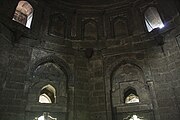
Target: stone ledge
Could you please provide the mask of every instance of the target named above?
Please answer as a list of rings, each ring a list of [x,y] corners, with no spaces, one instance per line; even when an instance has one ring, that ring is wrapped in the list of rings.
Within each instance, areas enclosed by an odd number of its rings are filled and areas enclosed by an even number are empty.
[[[124,105],[116,107],[118,113],[130,112],[141,111],[153,110],[153,108],[152,104],[148,105],[149,104],[133,104],[131,105]]]
[[[58,104],[40,104],[42,105],[36,104],[28,104],[26,107],[26,111],[44,111],[59,112],[67,112],[67,108],[63,106],[64,107],[60,106],[56,105]]]

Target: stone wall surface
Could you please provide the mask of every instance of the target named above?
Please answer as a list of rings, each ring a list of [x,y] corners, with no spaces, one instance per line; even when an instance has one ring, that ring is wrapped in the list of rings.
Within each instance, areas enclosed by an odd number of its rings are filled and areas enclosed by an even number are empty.
[[[161,0],[141,0],[116,2],[112,5],[97,6],[85,5],[69,4],[57,1],[27,0],[34,8],[32,24],[30,29],[12,19],[19,0],[2,0],[0,3],[0,120],[35,120],[46,112],[47,113],[58,120],[129,120],[134,115],[138,115],[140,119],[153,120],[180,120],[180,29],[179,2],[175,0],[168,0],[165,2]],[[144,20],[144,12],[150,6],[156,7],[164,23],[165,27],[157,31],[147,32]],[[45,85],[52,85],[56,90],[56,99],[55,103],[49,104],[43,104],[39,103],[39,95]],[[141,102],[130,104],[126,104],[124,100],[125,93],[130,88],[135,89]]]

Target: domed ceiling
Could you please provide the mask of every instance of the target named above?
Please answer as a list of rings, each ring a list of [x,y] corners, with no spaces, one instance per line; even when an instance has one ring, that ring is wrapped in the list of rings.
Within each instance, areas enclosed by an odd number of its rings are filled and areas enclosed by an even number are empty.
[[[132,1],[133,2],[138,0],[55,0],[57,1],[66,3],[70,4],[79,5],[83,5],[92,6],[95,5],[93,6],[106,5],[110,5],[118,3],[127,3]]]

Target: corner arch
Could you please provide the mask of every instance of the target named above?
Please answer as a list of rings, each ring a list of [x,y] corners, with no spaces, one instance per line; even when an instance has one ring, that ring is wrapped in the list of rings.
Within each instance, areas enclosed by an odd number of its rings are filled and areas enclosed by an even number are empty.
[[[134,62],[130,60],[122,60],[121,62],[114,66],[114,69],[113,67],[110,75],[110,79],[111,81],[112,77],[117,70],[117,69],[123,65],[129,64],[133,66],[139,70],[143,75],[144,77],[144,72],[142,68]]]
[[[122,65],[125,64],[131,64],[135,66],[141,71],[144,73],[145,77],[145,79],[149,81],[150,80],[152,80],[151,76],[150,72],[151,74],[151,72],[148,66],[145,65],[147,64],[137,61],[136,59],[132,58],[122,58],[118,59],[108,66],[107,65],[107,69],[105,71],[105,77],[106,79],[110,79],[112,77],[112,73]]]
[[[58,66],[59,66],[60,69],[64,72],[66,76],[68,81],[68,85],[71,86],[75,85],[74,84],[73,74],[69,66],[64,60],[54,55],[52,55],[44,57],[33,63],[32,64],[29,70],[29,77],[32,82],[33,80],[33,74],[37,67],[46,63],[49,63],[50,62]]]

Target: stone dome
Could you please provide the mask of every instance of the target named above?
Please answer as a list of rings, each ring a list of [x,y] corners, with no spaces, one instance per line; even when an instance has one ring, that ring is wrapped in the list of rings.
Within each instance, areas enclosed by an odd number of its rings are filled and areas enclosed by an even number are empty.
[[[110,5],[118,3],[127,3],[133,0],[59,0],[59,3],[60,2],[61,2],[77,5],[82,5],[93,6],[97,6]],[[58,0],[56,0],[57,2]]]

